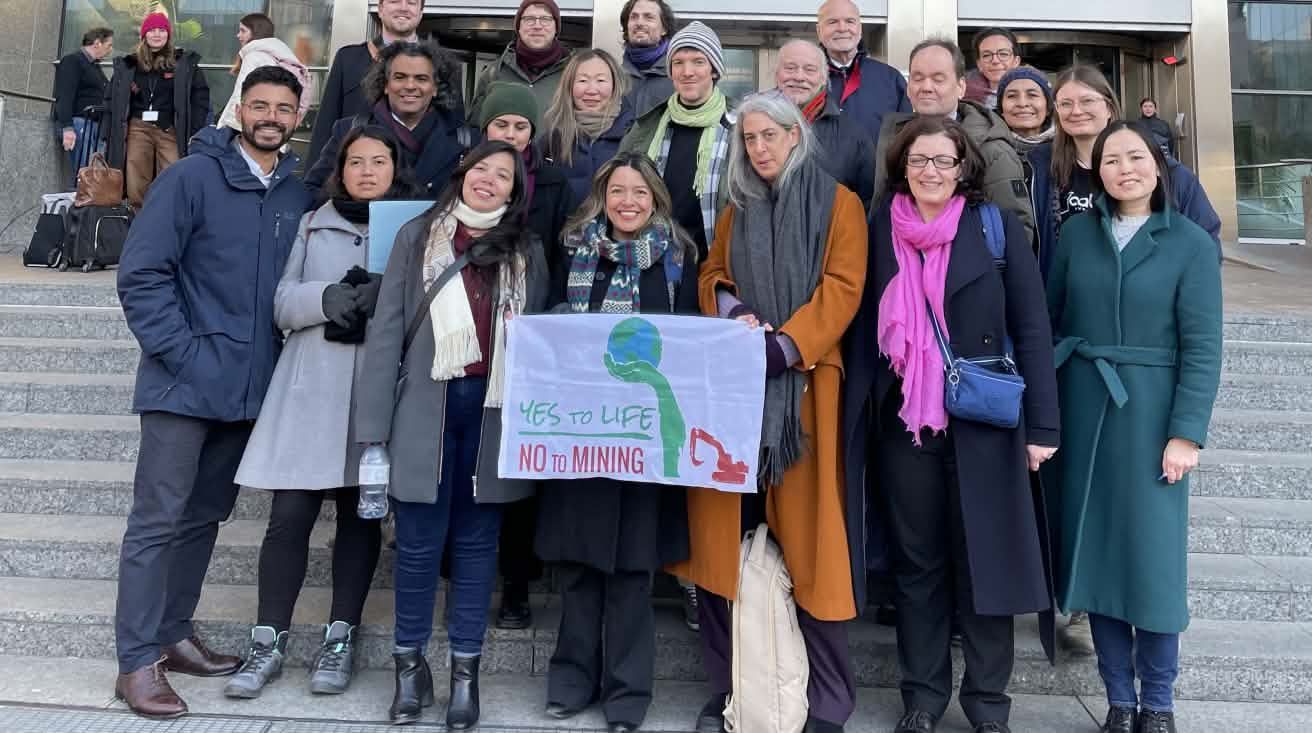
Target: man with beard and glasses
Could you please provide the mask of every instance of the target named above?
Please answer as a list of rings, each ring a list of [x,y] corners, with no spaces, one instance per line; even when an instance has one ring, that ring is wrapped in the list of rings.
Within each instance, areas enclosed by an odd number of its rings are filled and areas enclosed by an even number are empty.
[[[559,36],[562,24],[561,12],[555,0],[522,0],[514,18],[515,36],[498,59],[487,67],[478,79],[473,100],[468,108],[468,123],[475,127],[483,118],[480,107],[497,81],[523,84],[531,89],[540,110],[548,109],[562,78],[564,69],[570,59],[571,51],[562,45]]]
[[[230,515],[239,491],[233,479],[273,372],[282,341],[273,316],[274,293],[310,196],[294,175],[298,157],[279,154],[298,124],[301,85],[289,71],[273,66],[256,69],[243,81],[238,117],[242,131],[205,126],[191,141],[191,154],[163,171],[150,188],[128,236],[118,269],[117,286],[126,320],[141,348],[133,408],[140,416],[140,446],[134,482],[134,501],[121,547],[116,614],[116,637],[119,672],[114,692],[136,713],[152,719],[185,715],[188,707],[168,683],[165,671],[208,677],[232,674],[240,664],[238,657],[212,653],[196,634],[191,624],[220,524]]]
[[[674,31],[676,20],[673,9],[665,0],[628,0],[622,8],[620,16],[624,44],[623,71],[630,77],[630,90],[625,99],[635,118],[643,116],[653,108],[668,100],[675,90],[668,74],[668,41]]]
[[[322,149],[331,136],[334,124],[339,120],[348,119],[369,111],[372,103],[366,90],[365,78],[384,47],[399,41],[418,42],[417,28],[423,17],[423,0],[379,0],[377,12],[380,29],[377,36],[362,43],[343,46],[334,56],[329,74],[325,83],[305,160],[311,165],[318,160]]]

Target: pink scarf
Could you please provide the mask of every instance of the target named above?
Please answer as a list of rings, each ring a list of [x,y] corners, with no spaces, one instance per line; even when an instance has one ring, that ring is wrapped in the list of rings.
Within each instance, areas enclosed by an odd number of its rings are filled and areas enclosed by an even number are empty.
[[[927,297],[947,339],[948,334],[944,312],[945,282],[952,246],[965,203],[964,196],[954,195],[943,211],[931,222],[925,223],[910,195],[900,193],[894,196],[891,208],[893,249],[899,269],[882,294],[878,308],[877,342],[881,353],[889,358],[894,371],[902,380],[903,405],[898,413],[919,446],[921,428],[929,427],[933,432],[945,431],[948,421],[944,400],[944,364],[925,305]]]

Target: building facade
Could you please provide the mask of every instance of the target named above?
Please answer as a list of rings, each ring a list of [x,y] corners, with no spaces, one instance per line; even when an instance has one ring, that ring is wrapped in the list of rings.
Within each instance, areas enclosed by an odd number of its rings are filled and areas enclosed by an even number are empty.
[[[1197,171],[1224,223],[1223,237],[1278,241],[1303,238],[1302,180],[1312,168],[1312,1],[1238,2],[1223,0],[1104,0],[1098,3],[1055,3],[1050,0],[858,0],[866,23],[866,46],[873,55],[905,70],[909,50],[929,34],[958,39],[967,53],[972,32],[987,26],[1007,26],[1019,35],[1023,61],[1051,73],[1075,61],[1097,64],[1114,84],[1128,116],[1136,116],[1141,97],[1157,99],[1161,116],[1177,125],[1181,134],[1180,157]],[[36,56],[31,69],[75,49],[84,29],[104,24],[117,30],[116,52],[130,51],[144,13],[161,8],[175,20],[178,44],[201,52],[215,100],[225,100],[233,85],[229,68],[238,48],[234,33],[238,19],[248,12],[265,12],[273,18],[279,34],[304,59],[321,82],[336,48],[365,39],[372,31],[376,0],[64,0],[36,0],[37,7],[58,5],[59,47],[28,45]],[[814,38],[814,5],[790,0],[732,0],[711,4],[696,0],[676,0],[672,3],[681,24],[697,18],[715,27],[726,45],[727,91],[739,94],[768,86],[778,47],[792,37]],[[466,94],[479,68],[493,59],[510,39],[516,0],[427,0],[421,35],[437,39],[464,59]],[[619,51],[621,0],[561,0],[563,41],[572,46],[594,45]]]

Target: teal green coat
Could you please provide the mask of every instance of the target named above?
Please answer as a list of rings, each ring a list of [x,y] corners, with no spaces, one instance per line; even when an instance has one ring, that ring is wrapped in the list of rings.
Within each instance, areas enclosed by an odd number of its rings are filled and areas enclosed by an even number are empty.
[[[1057,554],[1055,570],[1058,606],[1067,611],[1086,611],[1113,617],[1153,632],[1178,633],[1188,626],[1187,580],[1188,478],[1171,486],[1161,479],[1163,451],[1169,438],[1184,438],[1203,446],[1220,378],[1222,351],[1222,290],[1214,240],[1196,224],[1170,210],[1155,213],[1121,252],[1117,249],[1104,196],[1093,209],[1070,219],[1062,228],[1047,283],[1048,303],[1053,322],[1061,415],[1062,448],[1043,470]]]

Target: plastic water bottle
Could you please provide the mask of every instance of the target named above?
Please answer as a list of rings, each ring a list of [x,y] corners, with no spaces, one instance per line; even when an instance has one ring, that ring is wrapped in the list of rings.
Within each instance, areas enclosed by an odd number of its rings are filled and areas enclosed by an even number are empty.
[[[367,447],[362,456],[359,469],[359,500],[357,510],[358,516],[363,519],[382,519],[388,512],[388,487],[390,476],[390,458],[384,445],[374,444]]]

